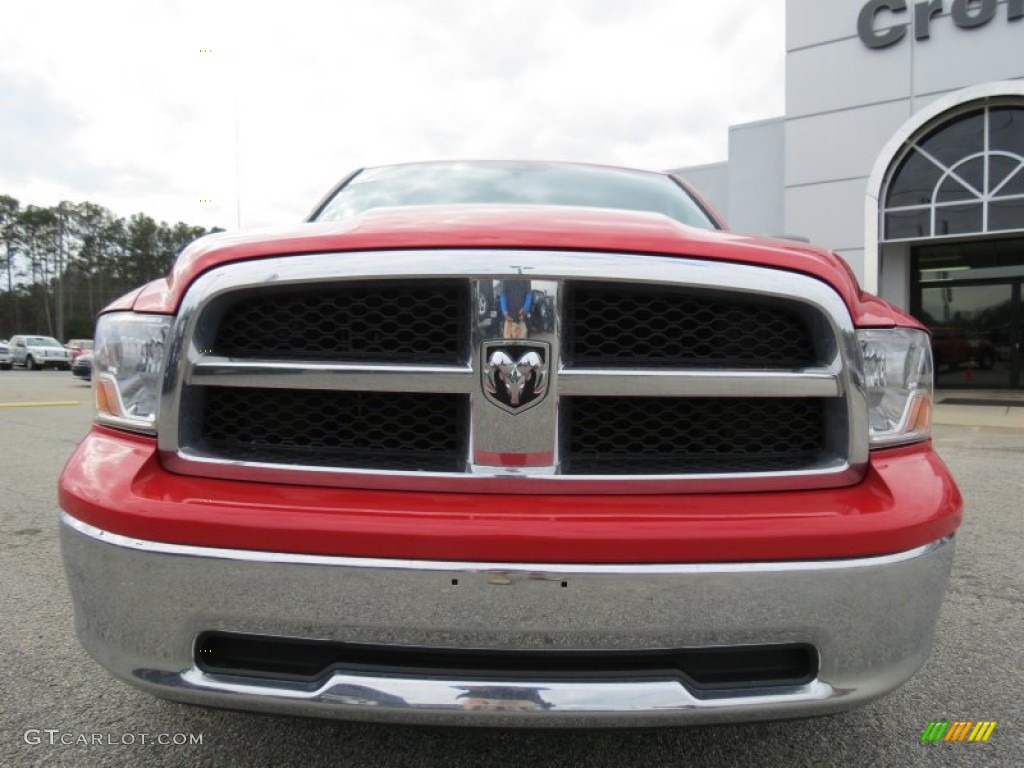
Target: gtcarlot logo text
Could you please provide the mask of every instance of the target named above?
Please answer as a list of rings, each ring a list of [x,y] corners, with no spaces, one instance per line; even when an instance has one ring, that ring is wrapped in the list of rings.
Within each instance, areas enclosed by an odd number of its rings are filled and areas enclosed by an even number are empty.
[[[156,746],[186,746],[203,744],[203,734],[183,733],[125,733],[121,734],[109,733],[91,733],[63,731],[59,729],[27,729],[22,736],[26,744],[34,746],[38,745],[85,746],[128,746],[133,745]]]

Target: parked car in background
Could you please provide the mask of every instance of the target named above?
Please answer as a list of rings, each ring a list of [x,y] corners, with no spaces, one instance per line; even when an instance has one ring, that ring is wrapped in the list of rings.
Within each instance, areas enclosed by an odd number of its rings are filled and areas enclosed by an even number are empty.
[[[934,362],[936,370],[946,367],[954,368],[970,363],[977,367],[987,370],[992,368],[997,358],[997,349],[990,340],[970,337],[965,329],[952,327],[932,327],[930,331]]]
[[[0,341],[0,369],[5,370],[11,370],[13,366],[13,357],[11,354],[9,344],[5,341]]]
[[[10,341],[10,346],[14,364],[23,366],[28,370],[51,368],[70,369],[71,361],[69,353],[59,341],[52,337],[28,335],[14,335]]]
[[[78,355],[71,364],[71,372],[75,377],[86,380],[91,380],[92,376],[93,353],[90,351],[85,351]]]
[[[69,352],[72,363],[81,355],[93,349],[93,339],[70,339],[64,346]]]

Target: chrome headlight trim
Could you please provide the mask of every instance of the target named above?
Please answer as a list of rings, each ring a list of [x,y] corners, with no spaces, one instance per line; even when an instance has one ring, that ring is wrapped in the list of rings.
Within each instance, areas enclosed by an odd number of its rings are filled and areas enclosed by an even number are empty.
[[[93,360],[93,386],[95,398],[95,419],[97,423],[147,434],[155,434],[160,401],[160,387],[164,361],[165,343],[173,318],[165,315],[140,314],[132,312],[116,312],[101,316],[97,324]]]
[[[926,331],[910,328],[862,329],[857,331],[868,411],[870,443],[872,447],[885,447],[927,440],[931,434],[931,413],[934,389],[932,356],[929,337]]]

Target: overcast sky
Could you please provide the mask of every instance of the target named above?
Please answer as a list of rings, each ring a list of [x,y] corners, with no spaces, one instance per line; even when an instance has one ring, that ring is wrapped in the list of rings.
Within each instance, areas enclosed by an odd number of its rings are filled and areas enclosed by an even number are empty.
[[[39,0],[31,3],[4,2],[0,30],[0,194],[11,194],[25,204],[52,205],[62,199],[97,202],[124,216],[141,210],[159,219],[235,229],[238,209],[243,227],[295,223],[340,177],[360,166],[429,159],[480,158],[583,160],[661,169],[725,160],[728,125],[776,116],[784,112],[784,0],[720,0],[714,3],[674,0],[208,0]]]

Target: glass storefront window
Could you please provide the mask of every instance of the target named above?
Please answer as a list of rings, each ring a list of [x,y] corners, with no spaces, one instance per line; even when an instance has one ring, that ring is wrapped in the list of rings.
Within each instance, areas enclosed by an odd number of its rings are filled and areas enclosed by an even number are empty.
[[[883,239],[887,241],[915,240],[1024,230],[1024,107],[1007,106],[975,109],[931,129],[909,144],[886,184],[882,212]]]
[[[994,240],[928,245],[915,249],[917,280],[921,283],[929,283],[951,281],[966,281],[1016,279],[1024,278],[1024,238],[1018,237]]]
[[[935,211],[934,234],[939,235],[969,234],[980,231],[982,226],[983,210],[982,203],[972,204],[963,205],[953,205],[937,206]]]
[[[1004,388],[1012,385],[1012,376],[1015,359],[1014,345],[1016,338],[1012,324],[1014,318],[1013,287],[1009,284],[926,287],[922,289],[920,318],[930,329],[936,386],[964,388]]]
[[[887,201],[889,207],[903,207],[930,204],[935,185],[941,181],[944,174],[940,166],[925,158],[922,154],[912,152],[900,164],[889,185]]]
[[[930,243],[914,249],[915,279],[913,313],[931,332],[936,386],[947,388],[1000,388],[1020,386],[1024,371],[1021,348],[1024,337],[1024,309],[1021,305],[1021,290],[1024,283],[1024,236],[979,241]]]
[[[994,231],[999,230],[1010,230],[1019,229],[1024,216],[1024,198],[992,201],[989,211],[989,229]]]
[[[924,136],[919,145],[924,152],[946,167],[951,167],[965,158],[984,151],[986,111],[983,110],[958,117]]]
[[[991,151],[1003,151],[1017,155],[1024,155],[1024,110],[1011,108],[994,108],[989,111],[989,142]]]
[[[1020,164],[1014,160],[1014,158],[1003,155],[991,155],[989,159],[989,187],[987,191],[991,193],[1008,181],[1011,176],[1020,168]]]
[[[922,210],[911,210],[888,212],[885,219],[885,229],[890,239],[912,239],[926,237],[930,231],[931,209]]]
[[[936,202],[940,203],[953,201],[970,200],[977,197],[977,193],[958,179],[952,176],[947,176],[939,186],[935,196]]]
[[[1020,164],[1013,175],[1008,178],[1001,186],[999,192],[1007,197],[1014,196],[1024,196],[1024,164]]]

